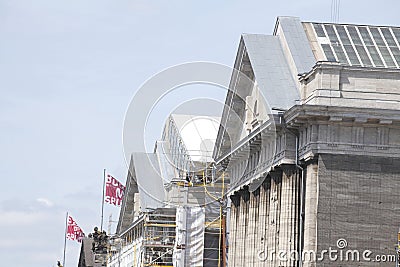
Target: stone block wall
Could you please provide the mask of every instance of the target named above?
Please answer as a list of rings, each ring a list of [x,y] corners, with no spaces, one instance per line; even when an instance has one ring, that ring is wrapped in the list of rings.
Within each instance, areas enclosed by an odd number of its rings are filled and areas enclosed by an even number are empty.
[[[369,258],[374,261],[376,255],[394,255],[397,238],[397,233],[400,226],[400,159],[366,156],[322,154],[318,159],[318,194],[317,229],[317,248],[319,252],[325,249],[338,249],[337,241],[344,238],[347,242],[347,247],[342,249],[344,253],[349,250],[358,250],[361,255],[366,249],[372,252]],[[351,261],[327,261],[318,261],[317,266],[394,266],[394,262],[363,261],[359,262]]]

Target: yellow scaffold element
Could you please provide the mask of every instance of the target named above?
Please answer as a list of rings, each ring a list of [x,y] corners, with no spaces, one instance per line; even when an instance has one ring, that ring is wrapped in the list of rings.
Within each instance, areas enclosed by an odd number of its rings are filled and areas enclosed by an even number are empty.
[[[176,224],[165,224],[151,223],[147,223],[145,224],[144,225],[144,226],[148,226],[161,227],[176,227]]]
[[[149,237],[144,240],[148,241],[152,241],[157,240],[162,238],[162,236],[157,236],[153,237]]]
[[[221,265],[221,250],[222,232],[222,204],[220,204],[220,212],[219,219],[220,217],[219,232],[219,242],[218,259],[218,267],[222,266]],[[223,201],[224,195],[224,175],[225,173],[223,171],[222,176],[222,187],[221,198]]]
[[[218,225],[219,229],[219,239],[218,260],[218,267],[221,267],[221,251],[222,231],[222,226],[223,228],[222,221],[222,214],[223,212],[222,203],[220,203],[219,214],[219,218],[211,222],[208,226],[216,225],[215,224],[218,219],[219,223]],[[225,172],[223,172],[222,175],[222,186],[221,195],[221,199],[222,201],[224,197],[224,193],[225,185],[224,187]],[[206,179],[204,178],[203,181],[203,185],[205,189],[205,191],[209,196],[218,201],[221,200],[208,192],[205,182]],[[204,170],[203,172],[203,177],[206,177],[204,175]]]
[[[195,185],[191,182],[181,181],[175,183],[177,184],[175,185],[183,187],[187,186],[190,187],[197,186]]]
[[[203,172],[203,186],[205,190],[206,193],[212,198],[217,201],[219,201],[219,199],[211,194],[207,189],[206,181],[205,176],[204,170]]]
[[[219,218],[211,222],[206,222],[205,225],[206,228],[217,228],[217,230],[220,226],[221,222],[219,221],[221,221]]]

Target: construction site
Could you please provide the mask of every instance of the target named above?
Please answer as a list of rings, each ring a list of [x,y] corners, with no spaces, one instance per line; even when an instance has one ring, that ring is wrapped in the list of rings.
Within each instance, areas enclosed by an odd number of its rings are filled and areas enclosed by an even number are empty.
[[[228,189],[229,180],[224,174],[217,170],[211,159],[213,146],[207,149],[207,144],[201,144],[207,150],[193,149],[189,150],[187,144],[181,134],[183,127],[190,127],[205,121],[217,125],[213,128],[218,129],[218,118],[201,117],[182,115],[171,115],[165,126],[162,140],[158,141],[155,146],[154,153],[134,153],[131,158],[130,169],[127,181],[127,193],[123,202],[117,229],[118,235],[111,240],[110,255],[107,266],[221,266],[226,258],[226,235],[225,231],[226,215],[226,205],[223,200],[225,193]],[[199,136],[201,142],[205,140]]]

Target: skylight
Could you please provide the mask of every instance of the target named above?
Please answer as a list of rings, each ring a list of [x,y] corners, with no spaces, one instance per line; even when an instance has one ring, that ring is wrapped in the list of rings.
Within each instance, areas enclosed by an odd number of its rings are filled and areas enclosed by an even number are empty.
[[[400,28],[367,26],[347,25],[312,23],[313,27],[315,31],[318,41],[325,56],[328,61],[336,61],[344,65],[372,67],[400,68]]]

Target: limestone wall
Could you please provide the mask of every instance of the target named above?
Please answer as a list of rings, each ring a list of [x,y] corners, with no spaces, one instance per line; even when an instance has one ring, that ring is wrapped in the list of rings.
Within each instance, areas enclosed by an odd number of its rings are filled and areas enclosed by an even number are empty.
[[[345,66],[335,65],[335,63],[322,63],[317,65],[309,74],[301,79],[301,89],[302,103],[313,105],[344,106],[349,107],[361,107],[395,109],[400,109],[400,70],[395,70],[368,68],[358,68]]]
[[[318,163],[318,191],[317,240],[318,252],[331,247],[337,249],[337,240],[343,238],[347,241],[348,245],[344,250],[351,249],[356,249],[360,251],[371,250],[373,259],[376,255],[394,255],[400,221],[400,159],[391,159],[379,157],[362,156],[330,155],[324,154],[319,156]],[[393,262],[380,263],[364,261],[360,262],[342,262],[342,266],[394,266]],[[339,266],[338,261],[334,262],[324,261],[317,266]]]

